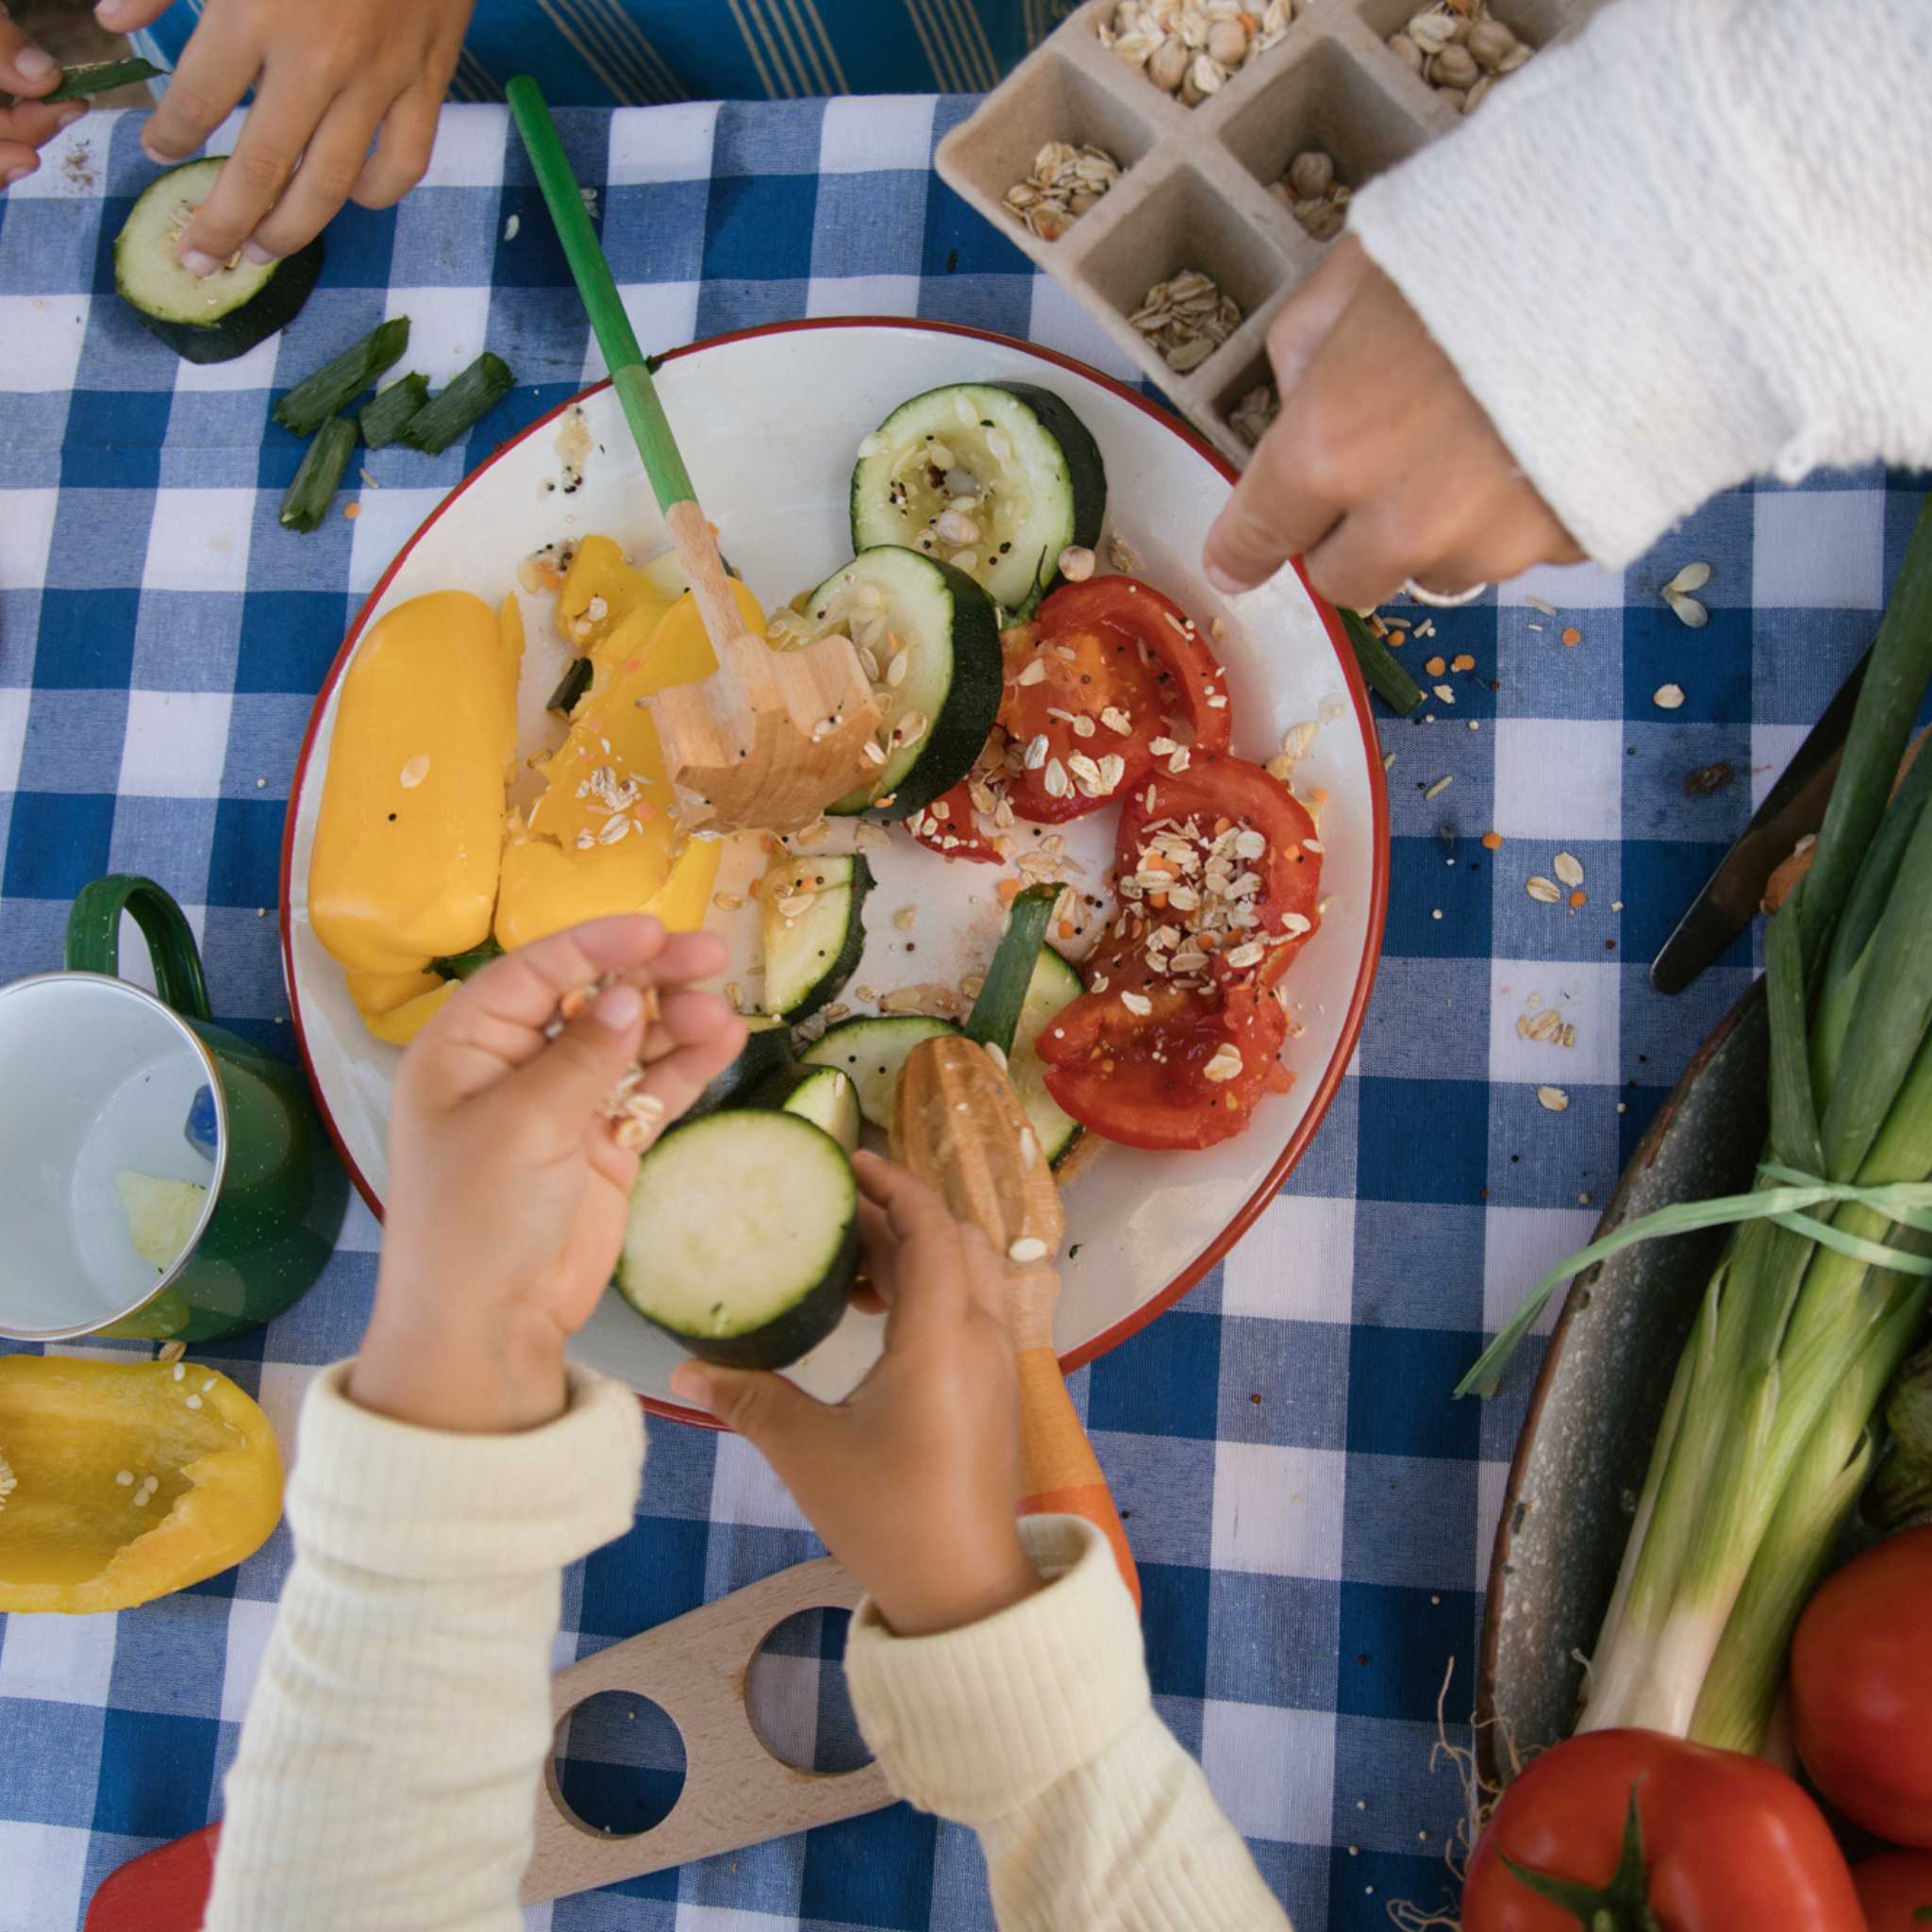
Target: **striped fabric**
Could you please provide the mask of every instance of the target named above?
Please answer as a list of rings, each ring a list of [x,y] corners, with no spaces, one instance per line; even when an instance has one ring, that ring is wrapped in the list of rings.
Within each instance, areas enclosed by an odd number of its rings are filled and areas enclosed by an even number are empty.
[[[448,97],[458,101],[501,100],[504,80],[521,72],[535,75],[554,105],[651,105],[695,99],[759,100],[897,92],[979,92],[989,89],[1071,11],[1075,0],[478,0]],[[150,58],[172,69],[200,21],[203,0],[178,1],[136,41]]]

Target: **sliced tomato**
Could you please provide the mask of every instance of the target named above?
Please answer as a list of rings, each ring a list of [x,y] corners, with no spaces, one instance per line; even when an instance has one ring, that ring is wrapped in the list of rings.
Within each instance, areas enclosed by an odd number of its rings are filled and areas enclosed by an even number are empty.
[[[983,831],[971,793],[971,779],[964,779],[924,809],[903,822],[913,839],[945,858],[992,863],[1003,862],[990,837]]]
[[[1120,912],[1087,964],[1089,991],[1061,1012],[1037,1041],[1048,1091],[1061,1108],[1104,1138],[1154,1149],[1201,1149],[1242,1132],[1263,1093],[1279,1090],[1276,1060],[1288,1022],[1273,989],[1318,922],[1321,855],[1311,818],[1281,782],[1247,761],[1208,755],[1193,760],[1182,774],[1148,779],[1124,804],[1115,857]]]
[[[1226,747],[1232,725],[1223,669],[1195,625],[1172,601],[1135,578],[1114,575],[1061,587],[1041,603],[1033,625],[1007,633],[1006,686],[999,719],[1017,743],[1031,748],[1031,761],[1009,784],[1014,811],[1034,822],[1058,823],[1094,810],[1144,780],[1172,755],[1153,749],[1157,742],[1212,753]]]
[[[1047,1091],[1064,1111],[1105,1139],[1158,1151],[1201,1149],[1240,1134],[1247,1125],[1285,1036],[1286,1017],[1273,994],[1252,986],[1226,990],[1124,989],[1149,1005],[1144,1016],[1130,1011],[1120,990],[1084,995],[1062,1011],[1037,1041]],[[1241,1064],[1230,1079],[1210,1079],[1205,1070],[1231,1049]]]

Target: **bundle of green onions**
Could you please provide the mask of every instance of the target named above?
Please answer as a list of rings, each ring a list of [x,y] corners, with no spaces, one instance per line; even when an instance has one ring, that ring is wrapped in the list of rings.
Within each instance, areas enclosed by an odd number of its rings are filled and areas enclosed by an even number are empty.
[[[1932,501],[1921,515],[1883,621],[1811,868],[1766,930],[1772,1129],[1753,1196],[1665,1210],[1678,1228],[1734,1222],[1674,1377],[1610,1606],[1589,1670],[1580,1729],[1637,1725],[1746,1752],[1761,1746],[1781,1685],[1790,1633],[1866,1481],[1874,1456],[1873,1415],[1924,1322],[1932,1289],[1923,1257],[1932,1249],[1932,751],[1891,787],[1932,674]],[[1503,1366],[1561,1275],[1541,1283],[1457,1391],[1492,1391]]]

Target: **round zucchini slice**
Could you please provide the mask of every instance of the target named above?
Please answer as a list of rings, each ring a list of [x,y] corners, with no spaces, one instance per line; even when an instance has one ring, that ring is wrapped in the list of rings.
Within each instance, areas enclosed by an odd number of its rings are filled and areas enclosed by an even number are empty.
[[[874,680],[885,758],[872,785],[848,794],[827,808],[835,814],[902,820],[943,794],[971,771],[995,723],[1002,691],[1003,668],[997,612],[986,591],[966,573],[897,544],[865,550],[810,592],[788,630],[808,644],[834,632],[850,633]]]
[[[1074,411],[1056,395],[1028,384],[963,383],[928,391],[901,404],[862,441],[851,486],[851,525],[855,551],[884,543],[908,545],[951,563],[974,577],[1011,618],[1027,617],[1058,575],[1058,560],[1066,547],[1097,543],[1107,505],[1105,470],[1098,445]]]
[[[833,1331],[844,1314],[856,1275],[858,1250],[857,1182],[846,1152],[828,1133],[795,1111],[739,1108],[683,1123],[662,1138],[640,1161],[614,1283],[631,1307],[704,1359],[738,1368],[772,1370],[792,1363]]]
[[[185,359],[201,364],[237,358],[293,320],[315,285],[324,258],[321,237],[283,260],[256,264],[238,255],[207,277],[196,277],[178,261],[175,252],[182,231],[211,191],[225,157],[197,159],[161,174],[137,198],[114,243],[115,288],[145,326]]]

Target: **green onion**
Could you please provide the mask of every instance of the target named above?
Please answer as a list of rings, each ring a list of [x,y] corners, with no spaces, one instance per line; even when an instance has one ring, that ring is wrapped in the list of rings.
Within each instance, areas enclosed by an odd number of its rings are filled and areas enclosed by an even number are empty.
[[[590,657],[579,657],[574,659],[561,677],[546,704],[547,710],[567,716],[591,682],[593,667]]]
[[[384,323],[366,337],[326,362],[289,391],[274,408],[274,420],[298,436],[310,435],[343,409],[400,358],[408,345],[410,325],[408,317],[397,317]]]
[[[1375,635],[1360,613],[1344,608],[1339,612],[1367,683],[1398,715],[1408,716],[1423,703],[1423,691],[1382,639]]]
[[[393,441],[426,404],[429,391],[427,377],[412,372],[380,391],[359,412],[358,419],[364,442],[372,449],[381,449]]]
[[[1872,1413],[1924,1322],[1932,1284],[1884,1257],[1932,1253],[1932,1233],[1862,1200],[1815,1210],[1835,1246],[1807,1234],[1803,1219],[1750,1220],[1735,1227],[1708,1284],[1674,1383],[1589,1678],[1581,1729],[1639,1725],[1748,1752],[1760,1745],[1781,1679],[1791,1629],[1850,1513],[1873,1459]],[[1932,503],[1922,514],[1879,633],[1811,870],[1767,931],[1767,1005],[1771,1034],[1771,1162],[1830,1181],[1869,1186],[1932,1179],[1932,771],[1923,758],[1888,802],[1901,755],[1932,674]]]
[[[515,385],[512,373],[500,358],[486,350],[405,425],[399,440],[410,448],[435,456],[465,434]]]
[[[319,527],[327,512],[358,440],[356,425],[339,416],[325,424],[309,445],[289,487],[280,508],[279,519],[284,528],[309,533]]]
[[[1893,1441],[1864,1501],[1865,1515],[1875,1526],[1890,1531],[1918,1521],[1932,1522],[1932,1346],[1926,1346],[1902,1365],[1886,1403],[1885,1421]]]
[[[1013,898],[1006,928],[988,965],[984,983],[963,1028],[969,1040],[1010,1053],[1050,918],[1062,888],[1052,884],[1039,884],[1024,890]]]
[[[60,83],[45,95],[16,97],[16,105],[47,105],[102,94],[116,89],[165,76],[166,71],[142,58],[132,58],[66,67]]]

